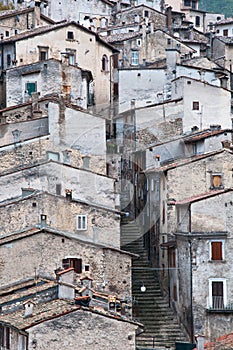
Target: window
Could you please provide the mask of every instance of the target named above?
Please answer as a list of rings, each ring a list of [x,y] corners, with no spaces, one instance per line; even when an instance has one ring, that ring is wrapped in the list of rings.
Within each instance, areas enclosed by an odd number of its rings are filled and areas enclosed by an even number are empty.
[[[227,295],[226,290],[227,292],[226,285],[226,280],[222,278],[212,278],[214,279],[209,279],[209,307],[216,310],[220,310],[224,308],[227,304]]]
[[[59,161],[59,153],[53,152],[47,152],[47,159],[50,160]]]
[[[176,267],[176,253],[174,248],[170,248],[168,252],[169,262],[169,267],[174,268]]]
[[[224,29],[223,32],[223,36],[226,36],[227,38],[228,34],[228,29]]]
[[[2,348],[6,349],[10,349],[10,328],[6,326],[1,325],[0,328],[0,333],[1,341],[0,343]]]
[[[219,189],[223,188],[222,179],[222,175],[220,174],[212,174],[211,177],[211,189]]]
[[[145,10],[144,13],[144,17],[149,17],[149,13],[148,10]]]
[[[165,201],[163,201],[162,212],[162,223],[165,224]]]
[[[37,83],[35,82],[27,82],[26,85],[26,92],[27,92],[29,96],[33,95],[31,94],[37,91]]]
[[[40,47],[39,45],[39,61],[43,61],[48,59],[48,47]]]
[[[77,215],[76,222],[76,229],[79,230],[87,230],[87,215]]]
[[[72,31],[68,31],[67,34],[67,39],[69,40],[73,40],[74,38],[74,32]]]
[[[5,31],[5,36],[8,37],[9,37],[9,31]]]
[[[138,65],[139,63],[138,51],[132,51],[131,56],[131,64],[134,65]]]
[[[197,101],[193,101],[193,108],[191,109],[195,110],[199,110],[199,102]]]
[[[225,260],[224,259],[224,241],[211,241],[210,244],[210,260],[217,261]]]
[[[102,60],[102,71],[108,71],[108,59],[106,55],[103,55]]]
[[[191,6],[191,0],[184,0],[184,6]]]
[[[73,268],[76,273],[82,273],[82,259],[76,258],[66,258],[62,260],[62,266],[64,269]]]
[[[196,16],[195,20],[195,24],[198,28],[200,25],[200,16]]]
[[[11,55],[9,54],[7,54],[7,66],[10,66],[11,64]]]

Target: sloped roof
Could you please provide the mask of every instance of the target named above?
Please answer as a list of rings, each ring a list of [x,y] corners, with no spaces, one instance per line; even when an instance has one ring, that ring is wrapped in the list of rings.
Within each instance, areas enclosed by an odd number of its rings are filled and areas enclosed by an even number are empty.
[[[74,21],[63,21],[53,25],[40,27],[30,30],[26,32],[20,33],[5,39],[1,40],[1,44],[10,44],[18,41],[27,39],[31,37],[39,36],[39,35],[47,33],[63,28],[71,26],[74,26],[81,30],[86,32],[96,37],[97,42],[98,41],[109,48],[115,52],[119,51],[114,47],[109,44],[105,41],[96,33],[90,30]]]
[[[189,198],[187,198],[183,200],[177,201],[173,201],[169,202],[170,204],[181,205],[191,204],[196,202],[204,200],[215,196],[223,194],[228,192],[232,192],[233,190],[233,189],[229,189],[213,190],[208,192],[193,196]]]

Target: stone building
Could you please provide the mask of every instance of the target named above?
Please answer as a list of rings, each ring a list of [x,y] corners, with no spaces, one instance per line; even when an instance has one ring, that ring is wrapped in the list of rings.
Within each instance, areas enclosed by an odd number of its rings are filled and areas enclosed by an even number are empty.
[[[206,278],[211,289],[212,278],[218,282],[217,272],[211,271],[212,266],[203,265],[203,273],[202,278],[199,269],[194,280],[195,269],[190,272],[190,261],[197,267],[193,259],[200,261],[205,257],[199,250],[204,238],[216,240],[228,230],[227,226],[222,226],[212,218],[207,219],[212,212],[225,216],[224,209],[212,211],[207,202],[207,198],[211,198],[218,195],[222,195],[232,188],[231,164],[232,158],[232,153],[228,148],[207,153],[196,155],[189,158],[179,159],[157,168],[157,171],[150,170],[147,174],[149,189],[147,200],[150,210],[149,214],[151,242],[151,257],[154,256],[154,263],[159,265],[161,269],[161,281],[163,288],[167,291],[172,304],[189,333],[192,340],[194,334],[203,332],[211,338],[216,331],[212,322],[220,323],[220,319],[214,321],[214,316],[205,314],[207,294],[205,298],[203,293],[209,293],[210,289],[206,289],[200,280]],[[197,235],[194,255],[190,257],[190,234]],[[197,202],[201,205],[198,214],[190,208]],[[206,309],[212,309],[211,303]],[[226,220],[222,219],[221,223],[225,222],[228,225]],[[194,277],[189,277],[192,271]],[[194,297],[189,297],[192,292]],[[197,309],[200,304],[202,309]],[[221,199],[218,205],[222,205]],[[227,207],[224,203],[222,208]],[[202,236],[198,237],[199,231]],[[192,321],[192,314],[195,319]],[[217,230],[216,225],[219,225]]]
[[[2,173],[12,168],[16,170],[27,165],[31,166],[49,159],[53,159],[70,165],[76,167],[85,168],[97,173],[106,174],[106,122],[105,118],[91,114],[84,110],[70,104],[66,98],[43,98],[38,100],[37,94],[32,94],[30,102],[20,105],[9,107],[1,111],[1,123],[0,128],[2,137],[1,138],[0,149],[2,162],[0,168]]]
[[[90,349],[91,346],[97,349],[101,349],[107,346],[112,349],[118,349],[120,345],[125,350],[135,350],[135,333],[142,326],[138,323],[130,321],[123,311],[126,310],[120,300],[114,296],[115,306],[110,310],[110,295],[106,293],[100,293],[93,290],[88,296],[82,296],[82,291],[85,287],[84,280],[78,285],[75,285],[73,281],[73,269],[67,269],[61,273],[57,272],[57,280],[53,279],[49,280],[36,274],[34,279],[25,279],[16,283],[12,286],[8,284],[1,288],[0,292],[1,298],[1,310],[0,319],[2,332],[0,336],[2,344],[6,345],[6,348],[24,350],[29,349],[42,349],[48,346],[54,350],[63,347],[75,348],[82,346],[82,349]],[[7,290],[8,292],[7,296],[3,294]]]
[[[67,54],[68,56],[64,58],[63,62],[53,59],[46,60],[31,64],[8,69],[6,72],[5,85],[6,93],[1,95],[6,95],[6,107],[17,105],[28,101],[33,93],[37,92],[40,97],[63,94],[69,102],[85,109],[91,102],[90,89],[90,85],[93,80],[91,72],[74,65],[72,65],[72,60],[71,56]]]
[[[112,25],[120,25],[136,23],[149,25],[155,29],[159,29],[163,30],[165,28],[166,24],[166,15],[145,4],[140,4],[133,6],[117,12],[114,12],[113,15]],[[111,26],[107,29],[111,31]]]
[[[176,235],[176,254],[170,263],[170,267],[178,268],[170,270],[171,292],[172,297],[180,318],[187,328],[191,324],[193,334],[204,334],[209,340],[231,331],[230,324],[233,318],[232,295],[233,290],[231,268],[232,234],[232,189],[222,189],[204,193],[175,203],[177,219]]]
[[[107,26],[110,21],[112,9],[114,5],[112,1],[106,0],[94,0],[90,1],[84,0],[76,2],[76,0],[68,0],[65,5],[54,0],[48,0],[48,16],[52,19],[57,22],[64,20],[72,20],[79,23],[84,26],[90,29],[97,30],[98,27],[103,27]]]
[[[75,267],[75,280],[77,284],[84,275],[92,276],[93,281],[93,288],[98,291],[116,295],[123,300],[127,299],[131,300],[131,260],[132,254],[106,245],[84,241],[71,232],[57,230],[50,227],[38,228],[34,227],[2,236],[0,240],[1,261],[0,266],[1,284],[11,284],[15,281],[34,276],[36,270],[38,274],[49,278],[55,277],[54,270],[61,268]],[[109,233],[111,236],[111,229]]]
[[[87,201],[80,201],[72,199],[72,192],[67,188],[64,195],[53,195],[49,193],[37,191],[30,188],[22,188],[22,196],[5,202],[0,204],[1,222],[2,220],[1,231],[1,235],[7,235],[33,226],[40,227],[44,226],[66,232],[73,232],[75,237],[87,242],[91,242],[108,245],[116,248],[120,248],[120,212],[100,205],[96,205]]]
[[[112,80],[113,68],[112,61],[113,57],[112,55],[117,53],[117,50],[107,43],[102,40],[97,34],[74,22],[63,22],[55,25],[37,28],[26,33],[22,33],[6,39],[2,40],[2,56],[1,69],[5,70],[14,67],[15,65],[20,66],[25,65],[52,58],[61,60],[63,55],[68,56],[71,63],[91,71],[93,78],[92,96],[92,104],[96,104],[99,110],[108,106],[113,96],[113,84]]]
[[[19,10],[14,10],[0,13],[0,33],[1,39],[7,38],[23,32],[25,32],[31,29],[43,26],[56,24],[53,20],[45,16],[41,11],[40,6],[35,6]]]

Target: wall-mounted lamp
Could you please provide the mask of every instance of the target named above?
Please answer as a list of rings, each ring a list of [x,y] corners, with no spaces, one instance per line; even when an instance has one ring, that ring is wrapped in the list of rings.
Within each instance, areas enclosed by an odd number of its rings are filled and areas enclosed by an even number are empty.
[[[140,289],[141,289],[141,292],[145,292],[146,290],[146,288],[143,281],[142,284],[142,285]]]

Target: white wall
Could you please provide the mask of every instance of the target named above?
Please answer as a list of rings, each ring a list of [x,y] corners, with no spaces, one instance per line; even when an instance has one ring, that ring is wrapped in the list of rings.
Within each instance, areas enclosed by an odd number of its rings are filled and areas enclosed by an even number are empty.
[[[130,109],[131,105],[131,100],[135,98],[135,107],[141,107],[146,106],[153,103],[158,103],[159,100],[157,96],[157,92],[163,92],[163,90],[166,78],[164,69],[148,69],[137,69],[119,70],[119,113]]]

